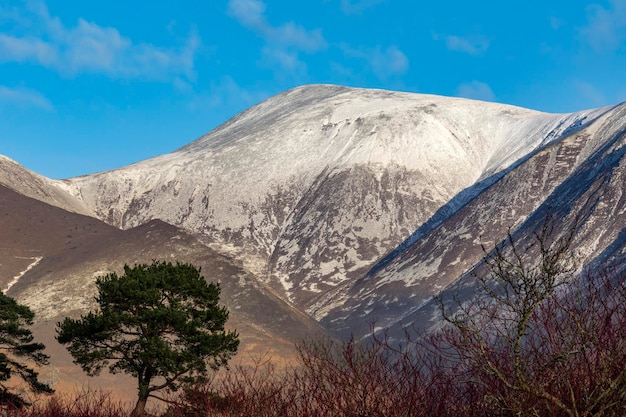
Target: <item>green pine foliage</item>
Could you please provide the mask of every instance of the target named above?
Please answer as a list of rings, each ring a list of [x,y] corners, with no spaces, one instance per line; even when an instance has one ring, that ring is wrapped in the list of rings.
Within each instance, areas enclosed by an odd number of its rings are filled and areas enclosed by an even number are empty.
[[[30,366],[31,364],[44,365],[48,363],[49,357],[43,353],[45,346],[40,343],[34,342],[32,332],[26,327],[33,324],[34,314],[27,306],[21,305],[12,298],[0,293],[0,403],[19,407],[28,404],[25,398],[11,391],[10,380],[14,377],[21,378],[33,393],[49,393],[53,392],[52,388],[38,379],[38,373]]]
[[[126,373],[136,378],[138,386],[138,401],[133,414],[142,414],[148,397],[156,397],[156,392],[163,390],[175,391],[185,384],[201,382],[210,371],[225,365],[236,352],[239,344],[238,336],[235,332],[225,331],[224,325],[228,317],[228,310],[218,305],[220,290],[219,285],[207,282],[198,269],[190,264],[154,262],[150,265],[125,266],[123,276],[112,273],[97,279],[99,311],[89,313],[79,319],[68,318],[57,324],[57,341],[66,345],[75,362],[90,376],[96,376],[106,366],[111,373]]]

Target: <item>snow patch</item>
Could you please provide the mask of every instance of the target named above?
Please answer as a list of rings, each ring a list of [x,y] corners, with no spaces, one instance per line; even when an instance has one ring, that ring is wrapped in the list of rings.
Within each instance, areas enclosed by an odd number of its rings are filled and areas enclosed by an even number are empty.
[[[5,295],[10,289],[13,286],[18,282],[20,278],[37,265],[39,264],[39,262],[44,258],[42,257],[16,257],[19,259],[31,259],[34,261],[28,265],[26,269],[21,272],[17,275],[13,277],[13,278],[7,285],[3,291]]]

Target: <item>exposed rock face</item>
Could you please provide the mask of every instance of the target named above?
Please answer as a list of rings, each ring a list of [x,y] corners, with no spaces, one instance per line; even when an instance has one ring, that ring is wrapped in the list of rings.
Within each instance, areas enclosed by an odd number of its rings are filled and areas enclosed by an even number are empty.
[[[159,220],[187,231],[206,246],[241,263],[259,287],[288,301],[295,314],[309,314],[327,329],[345,336],[368,334],[371,321],[380,326],[400,326],[429,320],[431,296],[463,279],[482,257],[481,243],[489,246],[503,238],[510,227],[519,236],[528,235],[548,205],[558,212],[564,228],[577,216],[582,219],[576,250],[584,261],[622,257],[626,238],[624,198],[624,140],[626,105],[561,115],[552,115],[505,105],[434,96],[327,86],[308,86],[286,92],[257,105],[203,137],[174,152],[119,169],[59,182],[29,174],[28,186],[20,186],[14,164],[0,182],[25,194],[68,210],[90,214],[120,229],[131,229]]]
[[[626,268],[626,103],[607,112],[590,125],[533,154],[427,234],[403,248],[345,291],[346,304],[332,310],[323,320],[325,324],[345,334],[352,332],[359,321],[361,334],[366,331],[364,323],[375,321],[377,326],[393,329],[393,334],[402,334],[402,327],[411,326],[424,329],[437,324],[438,316],[432,297],[442,291],[449,297],[471,297],[472,279],[469,273],[483,258],[482,244],[489,249],[505,238],[508,229],[516,240],[528,240],[545,219],[546,211],[550,211],[556,230],[555,238],[576,227],[577,233],[571,249],[579,268],[596,263],[607,262],[614,267]]]

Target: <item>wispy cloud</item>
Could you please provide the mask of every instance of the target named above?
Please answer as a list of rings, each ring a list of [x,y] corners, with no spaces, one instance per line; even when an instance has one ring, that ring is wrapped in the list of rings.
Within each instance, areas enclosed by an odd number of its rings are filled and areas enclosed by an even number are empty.
[[[262,52],[265,59],[274,63],[287,70],[306,67],[299,59],[299,52],[313,53],[327,48],[327,43],[319,29],[309,30],[293,22],[287,22],[280,25],[272,25],[265,16],[266,4],[259,0],[230,0],[228,4],[228,14],[236,19],[240,24],[256,33],[263,38],[265,45]]]
[[[372,51],[369,61],[375,74],[382,79],[392,76],[405,74],[408,70],[409,66],[409,62],[407,57],[399,48],[393,45],[385,49],[377,48]]]
[[[369,67],[374,74],[381,80],[385,80],[391,77],[405,74],[409,68],[409,61],[406,55],[394,44],[384,49],[379,46],[372,48],[362,48],[356,49],[344,46],[344,52],[350,56],[367,61]]]
[[[51,102],[42,94],[36,91],[19,87],[12,88],[4,86],[0,86],[0,106],[7,105],[25,108],[36,108],[48,111],[53,111],[54,108]]]
[[[610,0],[608,9],[598,4],[593,4],[587,7],[587,12],[588,24],[580,29],[580,32],[587,43],[598,52],[605,51],[613,51],[624,48],[626,40],[626,0]]]
[[[253,105],[271,96],[266,92],[242,87],[230,76],[224,76],[217,80],[213,81],[208,92],[195,96],[188,106],[193,110],[202,109],[206,109],[206,107],[240,111]]]
[[[487,37],[480,35],[460,36],[450,35],[444,36],[434,35],[435,40],[444,39],[446,46],[449,50],[461,52],[472,55],[481,55],[485,53],[489,47],[490,43],[489,39]]]
[[[114,78],[134,78],[150,80],[169,81],[182,76],[189,80],[194,78],[194,58],[201,42],[197,34],[191,33],[184,44],[176,48],[167,48],[145,43],[136,43],[121,34],[116,28],[100,26],[80,18],[75,26],[67,26],[58,18],[50,15],[46,6],[42,3],[31,3],[31,9],[20,11],[25,14],[30,13],[29,19],[35,27],[33,31],[41,36],[21,36],[15,33],[0,33],[0,61],[9,62],[30,62],[44,66],[70,76],[82,73],[102,73]],[[19,25],[20,19],[15,18],[14,22]]]
[[[475,80],[473,81],[459,85],[456,91],[456,96],[466,98],[477,100],[486,101],[495,101],[495,95],[490,86],[486,83]]]
[[[288,71],[293,76],[304,76],[307,71],[307,65],[299,58],[299,54],[294,50],[265,46],[262,50],[262,63],[269,68],[276,64],[281,68]]]
[[[47,66],[50,66],[59,61],[58,52],[54,45],[34,37],[16,37],[0,33],[0,60],[7,62],[15,62],[34,61]]]
[[[386,0],[341,0],[341,9],[346,15],[359,14],[363,12],[363,11],[385,1]]]
[[[249,28],[263,30],[268,24],[264,16],[266,7],[262,1],[254,0],[231,0],[228,4],[228,13],[239,21],[243,25]]]
[[[585,81],[579,80],[573,80],[573,85],[578,97],[579,97],[585,102],[587,106],[592,107],[601,107],[607,105],[609,101],[599,87],[591,83]]]

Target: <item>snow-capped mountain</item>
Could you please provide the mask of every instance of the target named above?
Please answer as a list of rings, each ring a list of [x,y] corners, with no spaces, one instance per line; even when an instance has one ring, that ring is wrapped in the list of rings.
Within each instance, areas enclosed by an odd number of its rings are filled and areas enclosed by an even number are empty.
[[[326,86],[307,86],[283,93],[250,109],[214,131],[175,152],[121,169],[69,180],[72,192],[104,221],[122,228],[134,227],[156,218],[189,230],[220,252],[234,255],[297,306],[321,321],[330,307],[342,302],[343,292],[337,290],[354,282],[454,198],[459,207],[482,189],[493,177],[524,157],[595,120],[605,109],[566,115],[550,115],[508,106],[432,96]]]
[[[482,257],[481,243],[498,242],[510,228],[523,235],[547,205],[559,210],[565,225],[576,212],[585,219],[577,244],[583,260],[591,261],[599,256],[620,256],[624,247],[624,175],[625,105],[566,114],[548,114],[506,105],[427,95],[315,85],[293,89],[253,107],[211,132],[177,151],[116,170],[60,181],[45,180],[37,193],[20,191],[20,184],[0,178],[0,182],[22,193],[57,206],[96,217],[120,229],[132,229],[157,219],[182,229],[218,253],[234,259],[264,287],[299,311],[311,316],[328,330],[342,335],[366,335],[372,322],[380,326],[401,326],[424,317],[429,298],[464,276]],[[64,196],[65,206],[45,193]]]

